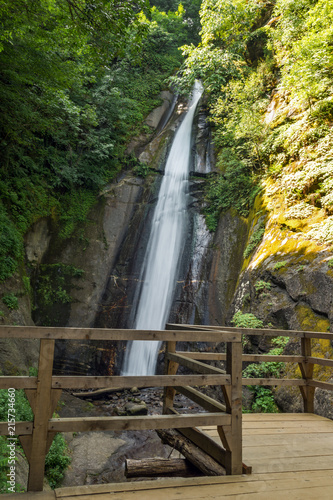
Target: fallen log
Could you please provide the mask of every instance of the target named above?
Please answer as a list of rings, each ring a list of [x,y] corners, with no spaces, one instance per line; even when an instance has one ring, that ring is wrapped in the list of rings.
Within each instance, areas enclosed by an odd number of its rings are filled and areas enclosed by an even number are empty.
[[[177,450],[205,475],[208,476],[221,476],[226,474],[224,467],[217,462],[209,455],[196,446],[188,439],[172,428],[167,430],[158,430],[156,431],[163,443],[168,445]]]
[[[103,395],[116,392],[120,392],[124,391],[124,389],[114,388],[102,388],[104,389],[99,389],[92,391],[73,392],[72,395],[76,397],[85,398],[92,398],[90,399],[98,398]]]
[[[96,398],[98,399],[101,396],[112,393],[123,392],[128,391],[128,389],[120,388],[108,387],[110,388],[104,388],[91,391],[73,392],[72,395],[76,397],[93,399]],[[134,389],[139,390],[139,387]]]
[[[186,459],[178,458],[168,459],[154,458],[152,459],[143,459],[139,460],[127,459],[125,461],[125,475],[127,478],[150,477],[192,477],[201,476],[202,474],[191,462]]]

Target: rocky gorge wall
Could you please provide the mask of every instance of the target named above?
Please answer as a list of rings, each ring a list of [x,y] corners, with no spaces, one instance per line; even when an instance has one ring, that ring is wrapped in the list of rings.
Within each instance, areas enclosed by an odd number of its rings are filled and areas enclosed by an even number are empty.
[[[332,249],[328,246],[314,241],[301,232],[296,233],[286,226],[279,223],[280,208],[269,206],[269,200],[263,196],[258,196],[248,219],[244,219],[232,211],[222,214],[213,243],[214,248],[210,278],[209,311],[211,324],[224,324],[232,326],[231,320],[236,312],[250,313],[263,322],[266,328],[327,332],[331,331],[331,325],[333,314],[333,286]],[[298,388],[285,387],[275,390],[275,400],[283,411],[302,411],[302,400]],[[333,398],[329,392],[316,389],[316,412],[333,419]],[[313,356],[333,358],[333,341],[316,339],[312,341]],[[333,381],[332,369],[317,366],[314,371],[314,377],[323,381]],[[266,340],[251,337],[253,343],[247,348],[253,352],[267,352]],[[264,232],[262,239],[249,255],[245,258],[247,246],[263,226]],[[291,378],[301,376],[297,365],[287,364],[285,368],[285,375]],[[290,340],[285,349],[287,354],[300,353],[299,341]]]

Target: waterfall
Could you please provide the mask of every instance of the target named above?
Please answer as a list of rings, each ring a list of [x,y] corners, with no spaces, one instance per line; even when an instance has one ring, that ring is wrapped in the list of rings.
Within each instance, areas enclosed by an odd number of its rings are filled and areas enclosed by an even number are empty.
[[[170,312],[179,261],[186,235],[188,177],[191,152],[191,134],[193,120],[197,104],[203,91],[200,83],[196,82],[186,115],[176,133],[168,156],[153,218],[151,231],[145,255],[140,278],[142,285],[136,313],[134,328],[141,330],[160,330],[164,328]],[[127,346],[123,369],[123,375],[154,375],[160,342],[155,341],[135,341]]]

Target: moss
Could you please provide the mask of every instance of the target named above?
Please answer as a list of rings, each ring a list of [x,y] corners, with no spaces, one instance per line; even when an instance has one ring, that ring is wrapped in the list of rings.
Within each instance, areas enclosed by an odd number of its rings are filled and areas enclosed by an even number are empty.
[[[328,319],[313,312],[311,308],[304,304],[299,304],[295,307],[295,311],[300,325],[300,329],[306,331],[310,331],[327,332],[330,325],[330,323]]]
[[[329,340],[325,339],[312,339],[312,355],[315,357],[333,359],[333,349],[331,344]],[[323,381],[328,380],[332,377],[332,368],[319,365],[314,365],[313,378],[323,380]]]
[[[12,363],[12,362],[8,360],[5,360],[4,364],[3,362],[3,370],[6,375],[11,376],[17,376],[21,375],[20,371],[17,366]]]

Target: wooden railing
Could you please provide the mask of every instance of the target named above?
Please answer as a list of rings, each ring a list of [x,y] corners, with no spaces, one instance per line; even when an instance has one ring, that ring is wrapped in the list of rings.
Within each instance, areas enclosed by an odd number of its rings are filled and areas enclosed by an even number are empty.
[[[313,380],[313,366],[317,364],[333,368],[333,360],[313,357],[311,351],[311,339],[324,339],[333,340],[333,334],[327,333],[221,327],[213,327],[169,324],[164,331],[29,327],[0,326],[0,338],[11,338],[40,339],[38,377],[18,376],[0,376],[0,389],[24,389],[34,414],[34,422],[15,422],[15,433],[19,438],[29,463],[28,491],[42,491],[45,457],[56,433],[65,431],[134,430],[176,428],[193,442],[226,468],[227,474],[241,474],[245,467],[242,462],[242,385],[278,385],[299,386],[303,397],[305,412],[314,412],[314,394],[316,387],[333,391],[333,383]],[[55,340],[69,340],[114,341],[135,340],[166,341],[165,375],[135,377],[131,376],[53,376],[53,367]],[[121,416],[105,417],[52,418],[63,389],[88,389],[105,387],[122,389],[137,387],[164,387],[163,415],[125,417]],[[292,356],[252,355],[242,355],[242,334],[252,335],[299,337],[301,345],[301,354]],[[303,377],[296,379],[242,378],[242,362],[257,362],[262,361],[281,361],[298,363]],[[226,353],[176,351],[176,341],[226,343]],[[194,414],[179,414],[172,405],[176,390],[201,406],[206,411]],[[222,387],[225,401],[225,406],[202,393],[197,387],[215,385]],[[223,447],[218,444],[196,427],[216,425]],[[11,422],[0,422],[0,434],[8,436]],[[204,363],[213,360],[225,361],[225,370]],[[194,374],[176,375],[180,364]]]
[[[300,354],[296,355],[242,354],[242,363],[249,362],[277,362],[298,363],[302,378],[287,379],[285,378],[242,378],[242,385],[285,386],[298,386],[302,395],[305,413],[314,413],[314,397],[316,388],[328,390],[333,390],[333,383],[325,382],[313,379],[313,369],[316,364],[330,368],[332,368],[332,378],[333,376],[333,359],[321,358],[312,356],[312,348],[311,343],[312,339],[325,339],[333,342],[333,333],[268,329],[251,329],[228,327],[201,326],[200,328],[218,331],[233,333],[237,333],[250,336],[260,336],[273,337],[282,336],[300,339]],[[188,352],[177,351],[175,355],[184,356],[189,359],[201,361],[224,361],[228,358],[226,353]],[[186,329],[195,327],[188,325],[178,325],[178,328]],[[166,328],[172,328],[176,325],[169,324]],[[202,334],[202,342],[206,336]]]
[[[202,438],[202,448],[211,447],[214,458],[226,467],[228,474],[242,474],[242,464],[241,360],[242,354],[241,335],[237,332],[226,332],[204,329],[205,341],[214,342],[226,342],[227,347],[226,362],[228,368],[224,371],[184,357],[184,364],[196,373],[188,375],[177,375],[173,367],[176,363],[168,360],[166,374],[153,376],[53,376],[53,369],[55,340],[77,340],[106,341],[143,340],[168,342],[170,357],[177,341],[197,342],[202,340],[202,330],[189,328],[180,330],[176,327],[165,331],[152,331],[95,329],[0,326],[0,338],[33,339],[40,339],[39,365],[37,377],[21,376],[0,376],[0,389],[24,389],[34,414],[34,422],[15,422],[14,431],[19,438],[29,463],[28,491],[41,491],[43,487],[45,458],[56,432],[86,431],[162,429],[174,428],[197,434],[195,440]],[[121,389],[135,387],[164,387],[164,415],[121,417],[119,416],[105,417],[51,418],[61,395],[62,389],[84,389],[108,387]],[[173,388],[182,389],[208,411],[195,414],[179,414],[173,409],[172,402]],[[226,408],[200,392],[196,387],[215,385],[222,386],[230,404]],[[209,438],[203,439],[196,426],[217,425],[224,449]],[[13,424],[9,422],[0,422],[0,435],[8,435],[13,433]],[[177,366],[182,361],[177,357]]]

